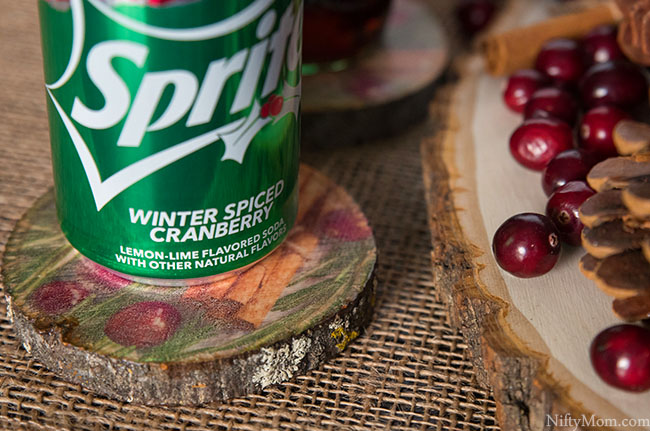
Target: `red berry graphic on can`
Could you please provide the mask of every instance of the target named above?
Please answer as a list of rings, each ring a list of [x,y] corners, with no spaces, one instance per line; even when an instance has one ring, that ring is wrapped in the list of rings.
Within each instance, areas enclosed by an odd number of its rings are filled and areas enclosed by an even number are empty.
[[[283,104],[283,98],[279,96],[274,95],[269,101],[270,105],[270,107],[269,111],[271,116],[277,116],[281,112]]]

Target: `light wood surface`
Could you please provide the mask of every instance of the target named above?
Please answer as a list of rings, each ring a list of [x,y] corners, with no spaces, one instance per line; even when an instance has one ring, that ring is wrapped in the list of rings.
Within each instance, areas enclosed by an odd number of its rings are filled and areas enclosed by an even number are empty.
[[[463,63],[460,83],[453,92],[448,120],[449,129],[442,142],[428,141],[423,144],[424,165],[434,246],[434,272],[447,270],[447,275],[441,272],[439,278],[446,286],[455,317],[467,336],[476,360],[485,370],[484,378],[492,385],[499,407],[499,419],[504,429],[544,429],[548,421],[547,415],[568,414],[578,417],[583,414],[616,421],[620,425],[625,418],[649,419],[650,394],[633,394],[609,387],[597,377],[589,361],[589,345],[598,332],[619,322],[611,310],[611,300],[579,272],[578,262],[584,251],[578,248],[565,247],[559,264],[547,275],[532,279],[519,279],[499,269],[491,253],[491,239],[498,226],[512,215],[523,212],[544,212],[546,197],[542,189],[540,174],[526,169],[517,164],[509,153],[508,139],[522,118],[508,111],[500,98],[504,80],[487,76],[482,58],[472,56]],[[511,12],[501,24],[507,26],[542,18],[545,11],[536,6],[526,9],[519,6],[518,13]],[[441,200],[447,199],[455,214],[449,219],[440,219]],[[448,171],[447,180],[433,171],[442,166]],[[447,182],[448,196],[438,188]],[[439,245],[437,241],[448,241],[451,245]],[[614,429],[630,429],[623,426],[609,426]],[[444,268],[443,259],[452,260]]]

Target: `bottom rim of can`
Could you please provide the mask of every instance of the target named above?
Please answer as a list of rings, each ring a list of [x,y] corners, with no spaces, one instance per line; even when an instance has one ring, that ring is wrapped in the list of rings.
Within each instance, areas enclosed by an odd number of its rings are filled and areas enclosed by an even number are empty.
[[[66,237],[68,244],[79,253],[80,257],[93,265],[95,265],[108,272],[114,275],[127,280],[147,285],[165,287],[182,287],[207,284],[217,282],[232,276],[238,272],[242,272],[247,269],[257,264],[272,254],[285,242],[289,235],[288,229],[268,251],[257,259],[243,266],[234,268],[228,271],[200,277],[190,278],[161,278],[142,276],[125,273],[98,262],[87,256]]]

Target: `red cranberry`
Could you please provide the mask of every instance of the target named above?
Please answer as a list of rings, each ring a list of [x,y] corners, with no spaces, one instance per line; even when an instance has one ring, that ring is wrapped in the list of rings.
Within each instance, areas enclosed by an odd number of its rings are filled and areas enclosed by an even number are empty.
[[[557,189],[550,197],[546,206],[546,214],[551,220],[557,229],[562,240],[566,243],[575,246],[581,246],[581,234],[584,226],[580,220],[579,215],[579,209],[585,200],[595,194],[595,191],[588,186],[586,182],[582,181],[571,181]]]
[[[501,268],[518,277],[527,278],[543,275],[552,269],[558,260],[561,249],[561,244],[556,230],[551,221],[544,215],[533,213],[523,213],[514,216],[505,221],[498,229],[493,238],[492,248],[497,262]]]
[[[181,315],[174,307],[166,303],[158,301],[150,301],[148,302],[140,302],[124,308],[113,315],[107,322],[104,329],[105,334],[113,341],[124,346],[135,346],[139,348],[155,346],[160,344],[172,336],[181,322]]]
[[[46,314],[57,315],[68,311],[81,302],[89,295],[89,291],[79,283],[71,281],[52,281],[41,286],[31,295],[31,300],[35,307]]]
[[[621,324],[606,329],[596,336],[591,345],[590,354],[592,366],[601,379],[608,384],[621,389],[634,392],[642,392],[650,389],[650,330],[639,326],[628,324]]]
[[[346,241],[359,241],[367,238],[371,236],[372,232],[366,220],[360,212],[356,211],[339,209],[328,212],[324,217],[321,223],[321,229],[328,237],[342,239]]]
[[[570,149],[560,153],[548,163],[543,172],[542,179],[542,187],[547,196],[550,196],[557,188],[562,186],[571,181],[578,180],[584,180],[591,168],[600,160],[591,153],[582,149]]]
[[[524,111],[526,119],[533,118],[556,118],[569,124],[573,124],[577,116],[578,110],[578,105],[573,96],[565,90],[553,87],[538,89],[531,97]]]
[[[619,121],[632,118],[627,113],[613,106],[600,106],[591,109],[582,118],[579,130],[580,132],[580,146],[592,152],[602,159],[617,156],[618,154],[612,137],[614,128]]]
[[[561,82],[575,83],[579,80],[584,71],[583,54],[578,43],[572,39],[556,38],[548,41],[543,45],[536,60],[536,68],[554,80]]]
[[[583,38],[583,49],[590,64],[599,63],[603,63],[611,61],[624,59],[624,56],[618,44],[617,37],[617,26],[613,25],[602,25],[594,28]]]
[[[535,170],[542,170],[559,153],[573,147],[573,134],[571,128],[565,123],[556,119],[549,118],[547,119],[533,119],[525,120],[522,125],[518,127],[510,137],[510,151],[514,158],[525,167]]]
[[[465,34],[471,37],[485,28],[491,20],[494,14],[496,9],[494,0],[461,0],[457,7],[456,12],[457,19],[461,26]]]
[[[645,76],[637,66],[627,62],[613,62],[601,63],[591,66],[585,74],[580,85],[580,89],[583,102],[590,107],[608,104],[623,107],[635,104],[648,99],[648,88]]]
[[[546,76],[534,69],[521,69],[510,76],[507,82],[503,95],[504,100],[506,104],[512,111],[520,113],[523,112],[526,105],[534,92],[546,84],[548,80]]]

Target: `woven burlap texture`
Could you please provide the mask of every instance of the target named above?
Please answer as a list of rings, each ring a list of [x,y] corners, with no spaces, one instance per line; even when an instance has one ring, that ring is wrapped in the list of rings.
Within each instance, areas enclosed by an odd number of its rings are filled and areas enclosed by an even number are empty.
[[[439,301],[431,275],[429,234],[427,229],[418,146],[423,137],[435,132],[431,122],[416,127],[397,138],[353,148],[303,152],[303,160],[317,167],[346,188],[357,200],[371,221],[380,251],[378,305],[373,322],[364,335],[351,344],[340,357],[288,383],[273,387],[260,394],[202,407],[154,408],[119,402],[90,393],[79,386],[62,381],[30,357],[15,338],[11,323],[4,317],[0,321],[0,429],[66,430],[212,430],[217,429],[256,430],[295,429],[354,430],[371,429],[496,430],[495,405],[488,392],[479,386],[461,334],[447,325],[448,309]],[[16,221],[52,184],[36,1],[3,1],[0,17],[0,162],[0,252],[4,247]],[[3,301],[0,312],[4,316],[5,305]]]

